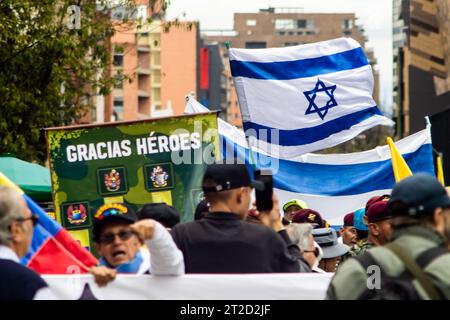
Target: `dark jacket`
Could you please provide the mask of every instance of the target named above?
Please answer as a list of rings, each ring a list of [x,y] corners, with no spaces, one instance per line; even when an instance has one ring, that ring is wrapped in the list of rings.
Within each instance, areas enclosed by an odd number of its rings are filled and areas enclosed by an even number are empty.
[[[298,256],[300,252],[297,246],[290,243],[290,239],[285,231],[277,233],[265,226],[246,222],[237,215],[229,212],[210,212],[204,218],[200,220],[177,225],[172,229],[172,235],[177,246],[183,253],[186,273],[266,273],[289,272],[299,272]]]
[[[33,271],[15,262],[8,260],[0,259],[0,274],[1,278],[0,283],[0,300],[32,300],[38,291],[39,290],[48,286],[41,277]]]

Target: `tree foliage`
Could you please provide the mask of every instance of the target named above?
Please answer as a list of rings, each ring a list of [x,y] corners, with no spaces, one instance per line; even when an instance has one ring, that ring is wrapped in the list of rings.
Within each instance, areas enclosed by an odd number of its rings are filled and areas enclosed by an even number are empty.
[[[114,33],[117,22],[110,19],[112,7],[106,4],[112,2],[105,0],[38,0],[1,0],[0,6],[0,153],[11,152],[24,159],[43,162],[47,158],[45,136],[42,128],[71,124],[75,120],[90,110],[93,101],[92,96],[96,94],[106,95],[111,90],[114,80],[106,71],[111,61],[111,52],[108,41]],[[75,4],[79,6],[81,14],[80,28],[70,28],[68,22],[68,7]],[[133,8],[135,2],[131,0],[113,1],[117,5]],[[150,0],[150,5],[154,5],[154,1]]]

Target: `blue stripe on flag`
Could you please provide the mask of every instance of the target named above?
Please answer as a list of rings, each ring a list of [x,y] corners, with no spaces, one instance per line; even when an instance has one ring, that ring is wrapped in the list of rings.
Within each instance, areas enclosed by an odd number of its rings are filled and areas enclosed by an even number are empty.
[[[383,189],[391,189],[395,183],[390,159],[381,161],[365,163],[342,165],[332,165],[296,162],[287,160],[276,159],[253,152],[253,156],[259,168],[269,168],[277,162],[278,171],[274,176],[274,188],[280,189],[297,193],[316,195],[337,196],[355,195]],[[424,172],[434,176],[434,169],[431,144],[424,144],[416,151],[403,155],[413,173]],[[227,157],[227,152],[237,148],[238,159],[246,159],[246,163],[250,172],[254,171],[252,167],[249,163],[249,149],[237,145],[227,138],[223,136],[221,137],[226,141],[228,149],[223,149],[223,159]],[[232,156],[229,152],[228,156]]]
[[[357,48],[330,55],[299,60],[274,62],[257,62],[234,60],[230,60],[230,65],[233,77],[241,77],[268,80],[287,80],[310,77],[325,74],[359,68],[369,64],[360,46]]]
[[[247,135],[251,135],[268,143],[272,143],[271,130],[275,129],[278,130],[279,136],[278,141],[273,142],[282,146],[296,146],[308,144],[324,139],[333,134],[349,129],[353,126],[375,115],[382,115],[377,106],[375,106],[353,113],[349,114],[314,127],[290,130],[285,130],[273,128],[251,122],[244,122],[243,125]]]

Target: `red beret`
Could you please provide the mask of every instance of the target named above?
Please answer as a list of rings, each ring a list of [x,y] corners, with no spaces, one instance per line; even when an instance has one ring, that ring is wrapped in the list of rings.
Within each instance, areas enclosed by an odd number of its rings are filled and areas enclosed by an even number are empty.
[[[327,224],[326,223],[326,222],[321,216],[318,212],[310,209],[301,209],[295,213],[292,219],[293,224],[294,223],[308,223],[317,224],[318,228],[325,228]]]
[[[354,212],[350,213],[349,213],[344,216],[343,222],[344,222],[343,226],[353,226],[354,224]]]
[[[391,195],[386,194],[384,195],[371,197],[367,202],[366,204],[365,211],[367,212],[370,206],[377,202],[385,200],[389,200],[390,196]]]
[[[366,214],[369,223],[377,222],[380,221],[392,218],[392,214],[388,207],[388,202],[386,201],[378,201],[370,206]]]

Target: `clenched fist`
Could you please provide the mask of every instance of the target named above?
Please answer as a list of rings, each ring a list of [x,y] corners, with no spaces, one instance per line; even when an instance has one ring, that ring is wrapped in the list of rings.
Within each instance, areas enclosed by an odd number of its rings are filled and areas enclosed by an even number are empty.
[[[130,226],[132,230],[134,230],[142,242],[143,241],[148,240],[152,238],[154,234],[155,230],[155,226],[156,222],[154,220],[150,219],[144,219],[146,220],[141,220],[135,223]]]
[[[99,287],[103,287],[107,285],[110,282],[114,280],[117,274],[117,271],[113,269],[108,268],[104,266],[98,266],[96,267],[92,267],[89,271],[94,277],[96,282]]]

